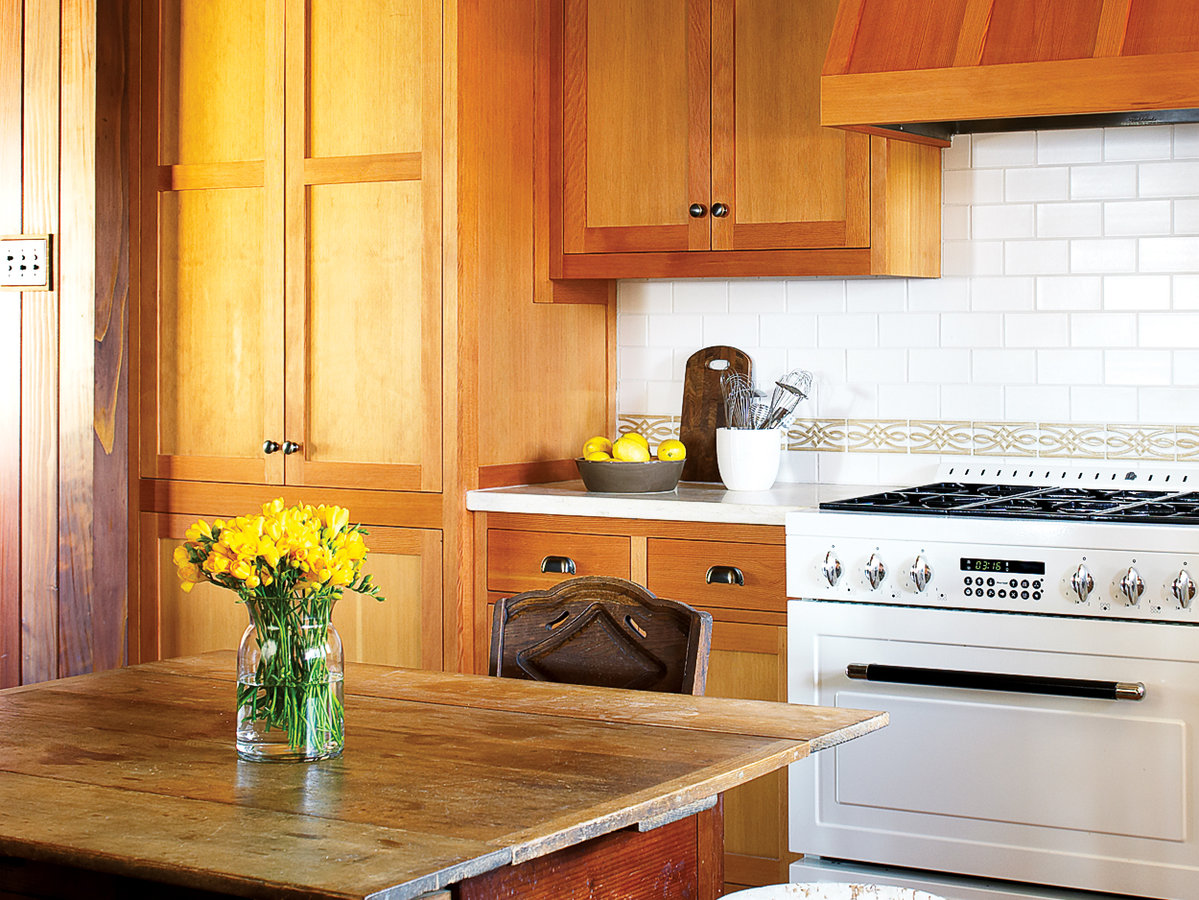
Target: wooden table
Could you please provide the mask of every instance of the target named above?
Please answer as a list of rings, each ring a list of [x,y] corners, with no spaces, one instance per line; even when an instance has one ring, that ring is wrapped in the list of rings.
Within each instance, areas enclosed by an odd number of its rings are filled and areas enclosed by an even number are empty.
[[[562,859],[572,859],[585,879],[691,854],[690,896],[719,896],[720,807],[683,819],[730,787],[887,724],[883,713],[602,689],[359,665],[349,665],[346,680],[347,741],[343,758],[314,764],[248,763],[234,753],[234,656],[229,652],[160,662],[0,691],[0,896],[15,896],[59,882],[63,891],[104,884],[118,896],[368,898],[403,900],[454,885],[453,897],[498,896],[501,883],[532,885]],[[668,885],[652,896],[682,896]]]

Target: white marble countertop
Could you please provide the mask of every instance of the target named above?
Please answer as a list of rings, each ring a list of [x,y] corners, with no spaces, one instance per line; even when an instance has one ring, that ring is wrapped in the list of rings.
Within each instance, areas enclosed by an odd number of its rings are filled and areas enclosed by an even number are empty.
[[[477,490],[467,492],[467,508],[473,511],[586,516],[614,518],[657,519],[745,524],[784,525],[786,513],[798,509],[813,508],[825,501],[868,494],[883,489],[876,486],[834,484],[778,483],[770,490],[759,492],[732,492],[717,483],[680,482],[674,491],[662,493],[625,494],[588,492],[580,480],[563,482]]]

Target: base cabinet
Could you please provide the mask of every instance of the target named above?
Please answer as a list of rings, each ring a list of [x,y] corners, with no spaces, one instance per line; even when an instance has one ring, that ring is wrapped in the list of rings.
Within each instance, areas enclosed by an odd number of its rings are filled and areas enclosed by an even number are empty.
[[[782,526],[749,526],[622,519],[489,513],[475,515],[475,529],[480,571],[476,577],[476,671],[486,672],[492,610],[496,600],[527,590],[544,589],[572,576],[607,575],[629,578],[662,597],[682,601],[712,614],[714,623],[706,695],[776,701],[786,700],[786,658],[784,532]],[[727,792],[724,802],[726,889],[788,881],[787,869],[794,856],[787,851],[787,775],[784,769]]]
[[[334,608],[333,621],[341,636],[347,661],[437,670],[443,669],[441,581],[441,533],[435,530],[372,526],[367,541],[369,551],[364,571],[372,574],[376,582],[388,586],[384,603],[347,591]],[[247,613],[233,592],[210,584],[198,584],[188,594],[182,591],[171,556],[196,518],[211,520],[220,516],[191,516],[143,512],[140,523],[142,597],[158,596],[157,608],[141,611],[157,616],[157,627],[141,628],[140,634],[157,634],[157,645],[139,647],[139,659],[172,658],[222,649],[235,649],[248,623]]]

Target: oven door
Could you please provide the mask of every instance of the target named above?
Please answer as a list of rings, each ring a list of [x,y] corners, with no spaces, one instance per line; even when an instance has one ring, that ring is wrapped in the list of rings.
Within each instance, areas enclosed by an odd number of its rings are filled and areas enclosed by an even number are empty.
[[[791,850],[820,856],[1175,900],[1199,900],[1199,845],[1195,816],[1199,790],[1192,734],[1199,721],[1199,629],[1191,626],[790,600],[788,612],[789,700],[793,702],[889,711],[890,726],[791,767]],[[849,679],[847,668],[864,664],[1145,684],[1143,700],[1115,700]]]

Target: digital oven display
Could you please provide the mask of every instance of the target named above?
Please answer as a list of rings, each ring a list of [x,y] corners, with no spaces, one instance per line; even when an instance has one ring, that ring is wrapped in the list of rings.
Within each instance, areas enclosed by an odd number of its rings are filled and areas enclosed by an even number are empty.
[[[980,573],[1034,575],[1044,576],[1045,572],[1045,563],[1040,561],[975,558],[961,558],[960,569],[965,572]]]

